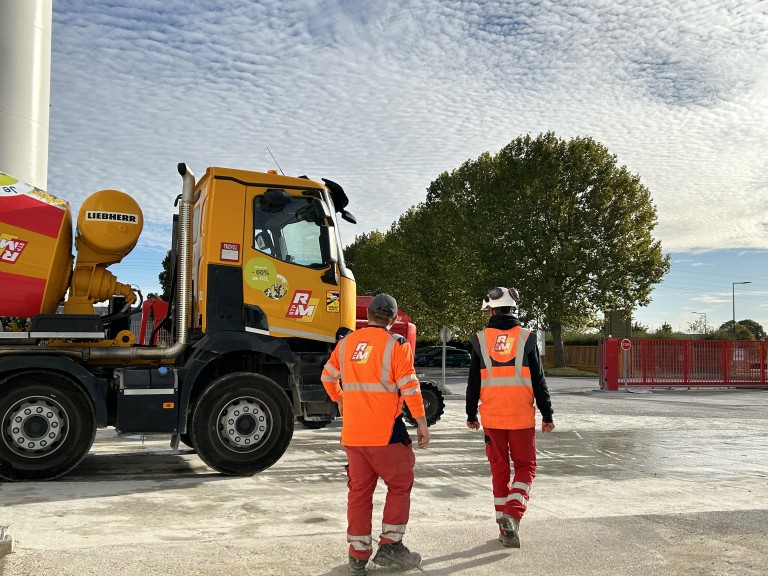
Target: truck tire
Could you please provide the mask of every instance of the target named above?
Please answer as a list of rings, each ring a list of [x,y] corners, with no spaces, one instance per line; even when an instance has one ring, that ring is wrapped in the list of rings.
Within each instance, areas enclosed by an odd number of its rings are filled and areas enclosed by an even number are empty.
[[[420,382],[421,393],[424,403],[426,420],[428,426],[432,426],[440,419],[444,412],[445,404],[443,395],[435,382]],[[408,423],[415,426],[417,421],[411,415],[405,402],[403,404],[403,416]]]
[[[269,467],[279,460],[289,445],[293,434],[294,416],[291,401],[283,389],[274,381],[262,375],[250,373],[233,373],[221,377],[211,383],[196,402],[192,417],[192,440],[197,454],[207,465],[223,474],[241,476],[252,475]]]
[[[0,478],[11,481],[24,480],[47,480],[59,477],[74,469],[89,452],[96,434],[96,422],[94,408],[86,391],[66,377],[55,372],[35,371],[15,374],[0,381]]]

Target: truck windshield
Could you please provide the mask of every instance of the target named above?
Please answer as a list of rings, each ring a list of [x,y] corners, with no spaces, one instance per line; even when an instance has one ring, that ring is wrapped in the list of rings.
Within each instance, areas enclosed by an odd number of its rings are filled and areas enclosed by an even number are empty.
[[[313,201],[318,201],[313,198],[301,198],[293,197],[283,191],[269,190],[265,195],[255,197],[254,202],[254,216],[253,247],[269,255],[284,261],[306,266],[320,267],[324,266],[321,253],[320,236],[320,228],[323,224],[322,216],[317,214]],[[275,194],[282,191],[281,195]]]

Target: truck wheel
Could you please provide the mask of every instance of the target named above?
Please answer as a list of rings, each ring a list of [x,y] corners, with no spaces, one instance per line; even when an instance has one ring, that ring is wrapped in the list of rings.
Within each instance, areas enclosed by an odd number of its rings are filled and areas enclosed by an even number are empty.
[[[425,415],[428,427],[434,425],[443,415],[445,406],[443,394],[435,383],[431,382],[421,382],[420,387],[425,409]],[[415,426],[417,421],[410,415],[407,405],[403,402],[403,416],[407,422]]]
[[[233,373],[218,378],[202,394],[196,403],[192,416],[192,436],[194,447],[199,457],[211,468],[228,475],[252,475],[267,468],[279,460],[289,445],[293,434],[294,416],[291,402],[284,390],[272,380],[262,375],[250,373]]]
[[[297,421],[302,424],[305,428],[312,429],[321,429],[329,425],[331,421],[325,420],[307,420],[303,416],[297,417]]]
[[[93,443],[96,431],[95,413],[89,397],[83,389],[64,376],[51,372],[38,371],[15,374],[0,382],[0,478],[11,481],[22,480],[47,480],[61,476],[75,468],[86,455]]]

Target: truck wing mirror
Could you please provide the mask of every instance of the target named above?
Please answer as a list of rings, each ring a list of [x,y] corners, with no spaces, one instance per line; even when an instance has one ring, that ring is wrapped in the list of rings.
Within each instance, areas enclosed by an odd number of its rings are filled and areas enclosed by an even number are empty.
[[[345,210],[341,211],[342,219],[353,224],[357,224],[357,220],[356,219],[349,211]]]

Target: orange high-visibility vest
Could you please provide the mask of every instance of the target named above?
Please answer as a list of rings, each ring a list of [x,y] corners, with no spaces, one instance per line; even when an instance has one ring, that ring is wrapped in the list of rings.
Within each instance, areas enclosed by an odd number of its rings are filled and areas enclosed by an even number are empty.
[[[332,400],[337,401],[343,396],[343,420],[341,443],[347,446],[383,446],[388,444],[392,434],[395,420],[402,412],[402,404],[404,398],[414,418],[424,417],[425,413],[418,379],[415,374],[410,344],[401,336],[393,334],[380,327],[364,327],[348,335],[338,343],[323,370],[321,378],[324,388]]]
[[[481,364],[480,415],[483,427],[505,429],[521,429],[535,427],[534,395],[530,370],[527,357],[528,342],[531,332],[518,325],[508,330],[487,328],[477,333]]]

